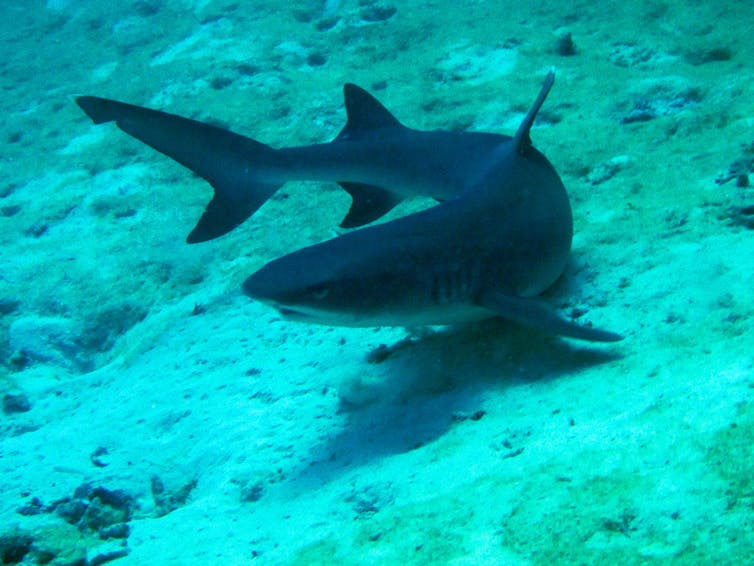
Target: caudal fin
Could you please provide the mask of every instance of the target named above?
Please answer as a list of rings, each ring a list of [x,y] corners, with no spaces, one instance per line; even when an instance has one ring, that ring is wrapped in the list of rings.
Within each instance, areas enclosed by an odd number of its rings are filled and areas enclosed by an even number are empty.
[[[253,173],[261,165],[269,165],[274,158],[275,150],[264,144],[215,126],[163,112],[96,97],[84,96],[76,99],[77,103],[96,124],[114,121],[120,129],[183,165],[208,181],[214,189],[214,195],[197,224],[187,237],[187,243],[204,242],[228,233],[248,218],[271,197],[281,184],[260,181]]]

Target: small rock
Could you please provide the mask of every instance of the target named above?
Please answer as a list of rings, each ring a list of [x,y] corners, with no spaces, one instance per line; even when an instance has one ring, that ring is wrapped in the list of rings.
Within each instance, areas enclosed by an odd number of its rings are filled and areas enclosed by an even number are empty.
[[[17,311],[21,304],[19,300],[14,299],[5,297],[6,298],[0,298],[0,316],[4,316],[13,313]]]
[[[193,490],[197,484],[197,480],[191,480],[180,488],[172,492],[168,492],[165,487],[163,482],[159,476],[155,475],[151,479],[151,486],[153,498],[155,503],[157,516],[163,516],[184,505]]]
[[[264,490],[264,484],[262,481],[258,481],[250,485],[246,485],[241,491],[241,500],[244,502],[254,502],[258,501],[262,497]]]
[[[32,499],[21,507],[17,508],[16,512],[24,516],[32,516],[41,514],[50,511],[38,497],[32,497]]]
[[[733,58],[733,53],[730,48],[723,46],[716,46],[718,47],[698,48],[692,49],[686,52],[685,57],[687,61],[693,65],[697,66],[709,63],[727,61]]]
[[[130,528],[128,523],[118,523],[100,529],[99,534],[100,538],[107,540],[112,538],[121,539],[126,539],[130,534]]]
[[[90,460],[92,464],[98,467],[106,467],[109,463],[106,457],[109,453],[106,447],[98,446],[90,455]]]
[[[315,26],[318,31],[328,31],[336,26],[340,19],[339,17],[335,16],[331,16],[322,19],[317,22]]]
[[[88,504],[86,502],[79,499],[66,498],[65,500],[53,504],[55,512],[60,516],[68,523],[73,525],[77,525],[87,511]]]
[[[9,414],[27,412],[31,409],[31,404],[27,396],[21,393],[15,394],[8,393],[3,396],[3,413]]]
[[[314,67],[322,66],[327,63],[327,58],[323,54],[316,52],[307,55],[307,64]]]
[[[614,45],[613,50],[609,56],[610,61],[617,66],[627,68],[658,61],[662,58],[651,49],[633,44],[619,43]]]
[[[7,206],[3,206],[0,210],[0,214],[4,217],[11,217],[17,215],[21,210],[21,205],[9,205]]]
[[[127,510],[115,508],[107,504],[98,498],[96,496],[88,505],[84,514],[80,521],[79,526],[93,531],[99,532],[102,529],[109,527],[113,525],[125,522],[130,518]]]
[[[462,422],[468,420],[477,421],[484,417],[486,413],[484,410],[478,410],[471,414],[461,411],[457,411],[452,414],[452,422]]]
[[[376,4],[363,8],[360,12],[360,18],[364,21],[373,23],[375,22],[384,21],[390,18],[396,14],[397,10],[394,6],[385,4]]]
[[[562,56],[572,56],[576,54],[575,44],[574,44],[571,33],[566,33],[559,37],[556,43],[555,50],[556,53]]]
[[[99,547],[92,549],[87,552],[88,558],[86,562],[86,566],[98,566],[114,560],[128,556],[130,551],[128,547],[125,547],[115,542],[111,542]]]
[[[597,165],[591,170],[587,176],[587,180],[593,185],[598,185],[610,179],[614,176],[629,162],[629,157],[625,156],[617,156],[606,162]]]

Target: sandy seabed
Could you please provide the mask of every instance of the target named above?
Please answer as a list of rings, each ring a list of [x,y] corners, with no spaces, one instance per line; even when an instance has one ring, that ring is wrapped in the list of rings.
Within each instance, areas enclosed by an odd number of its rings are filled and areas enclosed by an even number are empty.
[[[754,40],[754,14],[747,2],[540,2],[536,8],[513,2],[324,2],[138,1],[111,6],[71,0],[8,3],[0,9],[2,120],[0,124],[0,383],[4,411],[0,436],[0,555],[3,564],[494,564],[744,564],[754,559],[754,230]],[[514,132],[549,68],[558,76],[531,137],[559,171],[571,197],[576,232],[571,266],[546,298],[565,313],[625,335],[622,343],[599,345],[549,337],[499,321],[430,331],[329,328],[290,322],[240,294],[243,278],[273,258],[332,236],[349,203],[337,185],[291,182],[238,230],[204,245],[183,243],[212,193],[203,181],[109,125],[93,126],[71,99],[80,94],[106,96],[219,124],[274,146],[327,142],[345,124],[341,85],[351,81],[372,91],[402,122],[414,128]],[[395,218],[432,204],[417,198],[390,213]]]

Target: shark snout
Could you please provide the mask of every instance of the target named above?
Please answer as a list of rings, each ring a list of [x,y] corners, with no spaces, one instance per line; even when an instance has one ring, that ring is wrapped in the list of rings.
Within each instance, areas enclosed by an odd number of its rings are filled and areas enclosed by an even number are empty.
[[[258,271],[251,275],[243,282],[242,287],[243,292],[251,298],[263,302],[275,302],[276,289],[279,289],[271,279]]]

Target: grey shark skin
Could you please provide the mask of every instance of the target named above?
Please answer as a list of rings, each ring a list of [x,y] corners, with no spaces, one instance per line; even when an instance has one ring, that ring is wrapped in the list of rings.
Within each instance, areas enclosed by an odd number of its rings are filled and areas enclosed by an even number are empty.
[[[245,294],[276,307],[284,317],[315,323],[352,326],[402,326],[451,324],[499,316],[556,335],[586,340],[608,342],[622,339],[618,334],[567,322],[534,298],[561,276],[569,257],[572,237],[572,214],[564,186],[550,162],[530,144],[529,129],[555,78],[551,72],[514,138],[497,137],[492,148],[484,146],[485,163],[477,161],[460,194],[432,208],[379,225],[364,228],[300,250],[271,261],[243,282]]]
[[[96,124],[115,121],[120,129],[180,163],[208,181],[214,187],[214,195],[196,226],[186,239],[190,243],[203,242],[225,234],[246,220],[288,180],[314,180],[338,182],[352,196],[352,206],[340,226],[346,228],[358,227],[378,219],[405,198],[418,195],[432,197],[442,201],[453,198],[468,189],[477,177],[484,172],[501,145],[512,140],[507,136],[485,133],[412,130],[402,125],[380,102],[356,85],[346,84],[343,89],[348,123],[331,143],[276,149],[251,139],[212,125],[170,114],[102,98],[87,96],[77,98],[76,102]]]

